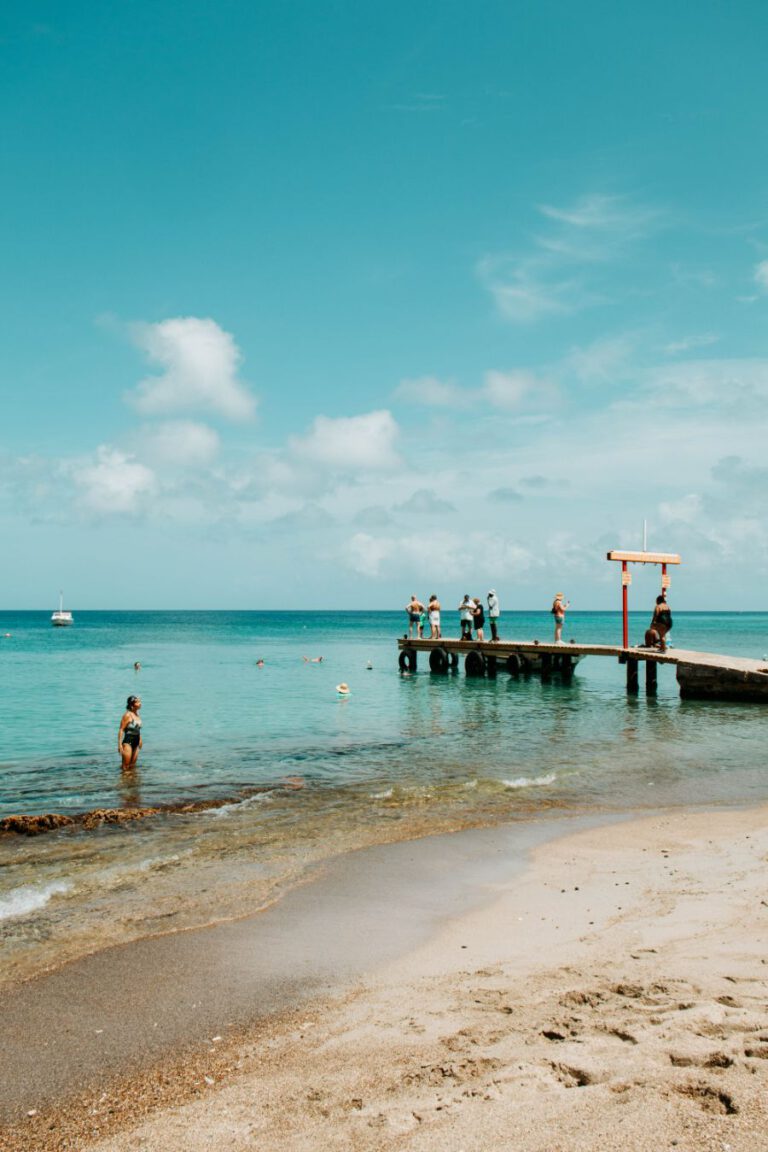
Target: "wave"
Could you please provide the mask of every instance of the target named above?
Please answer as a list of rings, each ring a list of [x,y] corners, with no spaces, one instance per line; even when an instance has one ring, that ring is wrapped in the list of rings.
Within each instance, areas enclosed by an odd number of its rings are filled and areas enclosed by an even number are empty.
[[[551,773],[544,776],[532,777],[520,777],[509,780],[505,779],[501,782],[509,789],[520,789],[530,787],[548,786],[556,782],[557,777],[555,773]]]
[[[53,896],[71,891],[72,886],[69,882],[55,881],[43,886],[25,885],[12,891],[5,897],[0,900],[0,921],[28,914],[45,906]]]

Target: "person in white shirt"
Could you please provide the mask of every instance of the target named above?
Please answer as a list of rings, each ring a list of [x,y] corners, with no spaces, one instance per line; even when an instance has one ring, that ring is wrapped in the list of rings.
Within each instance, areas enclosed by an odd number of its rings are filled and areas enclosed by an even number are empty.
[[[492,641],[499,641],[498,626],[500,615],[500,606],[498,597],[495,590],[490,590],[487,596],[488,609],[491,631],[491,637]]]
[[[460,640],[471,640],[475,606],[473,598],[466,594],[458,609],[460,615],[461,631]]]

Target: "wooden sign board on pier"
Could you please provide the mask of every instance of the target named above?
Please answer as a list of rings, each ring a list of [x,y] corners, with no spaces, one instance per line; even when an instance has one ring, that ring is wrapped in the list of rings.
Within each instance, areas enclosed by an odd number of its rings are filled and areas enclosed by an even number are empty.
[[[668,564],[679,565],[681,562],[679,554],[667,554],[661,553],[637,551],[639,552],[611,550],[607,554],[607,559],[615,561],[635,563]]]

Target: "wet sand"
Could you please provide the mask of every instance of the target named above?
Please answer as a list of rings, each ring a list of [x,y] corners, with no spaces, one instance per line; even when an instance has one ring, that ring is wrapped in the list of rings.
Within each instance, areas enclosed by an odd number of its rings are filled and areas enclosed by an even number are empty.
[[[739,1152],[767,1149],[768,993],[767,810],[663,813],[629,822],[579,828],[575,821],[491,829],[353,853],[333,862],[319,877],[256,918],[108,950],[6,994],[0,1102],[6,1121],[2,1148],[201,1149],[270,1147],[271,1152],[332,1148],[544,1152],[668,1147]]]

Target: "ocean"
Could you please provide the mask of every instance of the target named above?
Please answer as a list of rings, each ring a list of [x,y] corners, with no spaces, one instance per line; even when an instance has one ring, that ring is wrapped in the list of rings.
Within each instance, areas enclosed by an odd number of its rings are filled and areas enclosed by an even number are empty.
[[[479,825],[682,805],[740,805],[768,799],[768,711],[758,705],[680,701],[673,668],[660,666],[658,696],[626,696],[624,670],[614,660],[586,657],[569,683],[500,675],[495,681],[432,675],[424,658],[413,676],[398,671],[396,640],[406,629],[403,612],[76,612],[73,628],[52,629],[49,612],[0,612],[0,816],[53,813],[69,816],[98,809],[166,808],[160,813],[119,825],[69,826],[37,836],[0,835],[0,979],[19,979],[103,945],[246,914],[270,903],[330,856],[374,844]],[[671,642],[682,648],[764,658],[768,645],[768,613],[676,613]],[[143,698],[144,745],[135,775],[122,778],[116,744],[119,721],[131,692]],[[621,634],[620,614],[569,612],[564,639],[617,644]],[[552,617],[543,612],[504,614],[503,638],[549,639]],[[630,617],[630,643],[640,643],[648,613]],[[458,635],[457,616],[443,612],[445,635]],[[350,684],[348,697],[335,692],[340,681]]]

